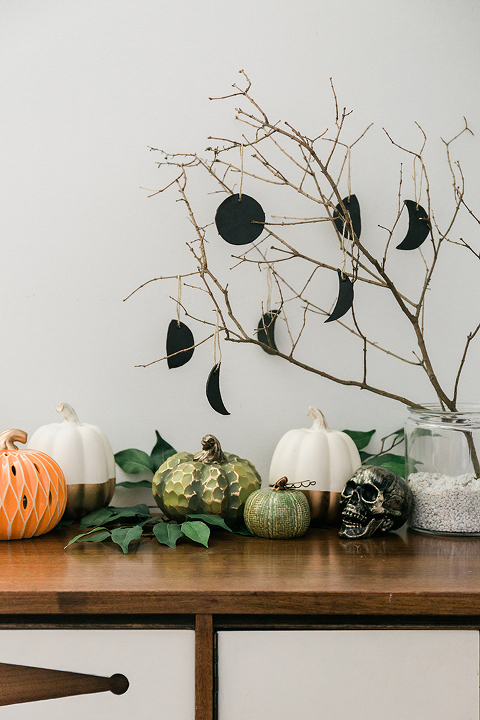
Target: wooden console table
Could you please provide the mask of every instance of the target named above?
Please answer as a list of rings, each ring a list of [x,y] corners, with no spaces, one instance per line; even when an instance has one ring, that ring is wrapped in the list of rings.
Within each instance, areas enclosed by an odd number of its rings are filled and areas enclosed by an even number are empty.
[[[142,541],[135,551],[125,556],[118,547],[107,544],[82,543],[63,550],[69,539],[79,532],[77,527],[62,528],[35,539],[0,543],[0,628],[144,627],[195,628],[196,635],[196,720],[211,720],[214,716],[214,633],[220,629],[270,629],[467,628],[480,628],[480,538],[429,536],[406,530],[364,540],[341,540],[335,530],[310,529],[303,538],[284,541],[265,540],[213,531],[209,549],[184,541],[174,550],[153,541]]]

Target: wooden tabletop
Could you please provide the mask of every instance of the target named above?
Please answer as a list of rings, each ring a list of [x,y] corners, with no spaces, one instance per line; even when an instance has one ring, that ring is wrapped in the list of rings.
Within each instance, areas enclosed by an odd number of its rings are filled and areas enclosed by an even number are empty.
[[[56,529],[39,538],[0,542],[0,615],[34,613],[61,615],[86,614],[198,613],[373,615],[480,615],[480,538],[431,536],[405,530],[360,541],[340,539],[335,530],[310,529],[304,537],[292,540],[267,540],[230,534],[222,530],[212,532],[209,549],[181,540],[176,550],[161,545],[155,540],[142,541],[135,551],[127,555],[110,543],[83,543],[64,548],[70,538],[78,533],[78,527]]]

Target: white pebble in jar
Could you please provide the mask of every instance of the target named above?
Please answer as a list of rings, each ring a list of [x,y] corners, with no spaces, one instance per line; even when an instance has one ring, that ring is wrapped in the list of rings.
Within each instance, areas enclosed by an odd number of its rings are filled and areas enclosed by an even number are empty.
[[[448,476],[437,473],[414,473],[409,475],[408,481],[414,497],[414,504],[412,514],[409,521],[410,527],[437,532],[472,533],[480,533],[480,478],[476,478],[473,474],[465,474],[457,476]]]

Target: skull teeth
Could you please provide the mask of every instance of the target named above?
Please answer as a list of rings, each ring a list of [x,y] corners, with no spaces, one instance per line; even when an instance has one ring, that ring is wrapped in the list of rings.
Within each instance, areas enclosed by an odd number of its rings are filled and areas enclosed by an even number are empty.
[[[342,515],[344,521],[349,524],[356,525],[360,525],[366,523],[367,517],[363,514],[357,511],[351,507],[347,507],[344,511]]]

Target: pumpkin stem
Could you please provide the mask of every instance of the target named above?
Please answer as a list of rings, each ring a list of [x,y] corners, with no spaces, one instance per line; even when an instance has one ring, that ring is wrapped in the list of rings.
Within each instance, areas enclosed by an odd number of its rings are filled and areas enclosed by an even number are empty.
[[[288,478],[285,476],[281,478],[273,485],[272,489],[275,491],[284,490],[288,489],[287,488]]]
[[[27,443],[27,433],[21,430],[17,429],[10,429],[0,433],[0,452],[11,451],[17,451],[18,449],[14,442]]]
[[[322,429],[327,430],[329,429],[324,415],[319,409],[312,406],[310,406],[307,414],[313,421],[311,430],[318,430]]]
[[[222,464],[228,461],[221,448],[219,441],[212,435],[207,435],[203,437],[201,442],[203,450],[194,456],[194,460],[196,460],[206,464],[211,464],[213,463]]]
[[[56,411],[62,414],[65,422],[67,422],[75,426],[78,426],[82,424],[79,420],[77,415],[74,409],[67,403],[59,402],[56,406]]]

